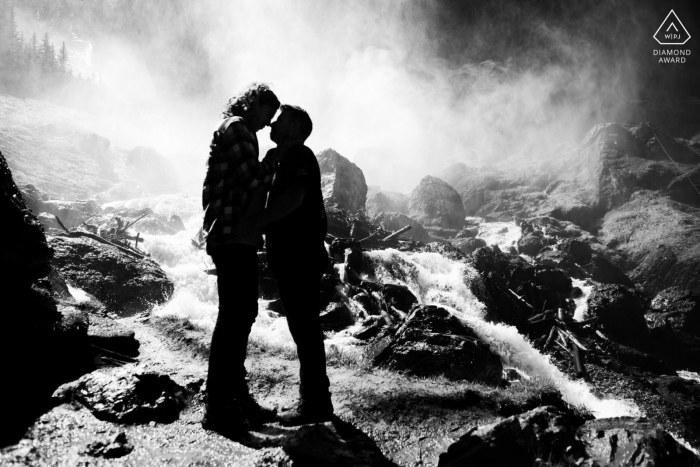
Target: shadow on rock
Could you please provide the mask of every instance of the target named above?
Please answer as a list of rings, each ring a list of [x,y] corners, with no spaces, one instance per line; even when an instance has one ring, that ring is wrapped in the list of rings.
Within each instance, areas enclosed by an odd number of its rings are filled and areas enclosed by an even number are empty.
[[[320,424],[305,425],[300,427],[284,428],[274,425],[264,427],[260,432],[251,432],[236,441],[250,448],[259,449],[274,447],[281,447],[292,460],[295,466],[391,466],[396,465],[385,457],[371,438],[351,424],[335,417],[333,421]]]

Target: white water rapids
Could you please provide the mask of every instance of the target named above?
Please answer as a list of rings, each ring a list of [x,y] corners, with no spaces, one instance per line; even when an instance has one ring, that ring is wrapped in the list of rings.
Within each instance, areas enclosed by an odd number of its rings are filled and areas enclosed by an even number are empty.
[[[450,310],[474,329],[501,357],[504,364],[514,367],[531,377],[552,380],[568,403],[587,407],[596,417],[634,416],[641,414],[632,401],[597,398],[585,382],[571,380],[538,351],[514,327],[483,321],[484,305],[475,298],[465,283],[465,278],[477,274],[465,264],[448,259],[436,253],[405,253],[390,249],[368,253],[377,262],[377,275],[381,282],[406,284],[423,303],[438,304]],[[170,301],[154,310],[156,315],[172,315],[189,318],[192,322],[207,327],[213,326],[216,318],[218,301],[215,277],[203,272],[211,266],[211,261],[204,251],[194,249],[191,242],[201,223],[201,210],[198,196],[165,195],[158,197],[142,198],[121,202],[112,202],[105,206],[124,206],[137,209],[149,207],[156,213],[165,215],[178,214],[185,222],[186,230],[175,235],[142,235],[146,241],[143,246],[162,266],[175,285],[175,291]],[[253,335],[284,345],[293,346],[284,318],[273,319],[267,310],[266,302],[261,299],[259,316],[253,328]],[[512,223],[497,223],[483,229],[479,236],[489,244],[497,244],[505,250],[519,238],[519,229]],[[352,344],[354,340],[342,332],[327,341],[327,345],[342,346],[350,352],[358,351]],[[582,317],[585,311],[583,301],[577,312]]]

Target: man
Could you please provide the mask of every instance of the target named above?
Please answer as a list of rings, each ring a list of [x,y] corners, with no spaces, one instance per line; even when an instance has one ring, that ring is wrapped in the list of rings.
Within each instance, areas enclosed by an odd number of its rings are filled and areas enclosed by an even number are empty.
[[[207,380],[205,413],[202,422],[204,428],[232,435],[239,434],[248,427],[254,427],[275,418],[275,411],[260,407],[249,393],[246,381],[245,362],[249,333],[257,315],[257,249],[263,246],[261,229],[240,233],[236,227],[242,218],[258,213],[264,208],[266,191],[272,179],[274,168],[273,157],[266,157],[262,162],[258,161],[259,151],[256,132],[269,125],[280,104],[277,98],[267,85],[253,83],[240,94],[230,99],[224,112],[224,119],[214,133],[203,190],[203,207],[205,211],[203,229],[207,233],[206,248],[216,267],[219,298],[219,312],[212,337]]]
[[[306,111],[298,107],[282,104],[280,117],[271,125],[270,137],[278,146],[276,151],[277,166],[268,199],[267,207],[264,212],[244,220],[243,224],[250,228],[265,227],[268,262],[273,271],[292,336],[296,344],[300,365],[300,402],[297,408],[277,416],[282,425],[296,425],[329,421],[334,416],[326,370],[326,358],[319,316],[319,298],[321,278],[328,265],[328,256],[324,245],[327,223],[321,188],[320,168],[314,154],[304,143],[312,131],[312,122]]]

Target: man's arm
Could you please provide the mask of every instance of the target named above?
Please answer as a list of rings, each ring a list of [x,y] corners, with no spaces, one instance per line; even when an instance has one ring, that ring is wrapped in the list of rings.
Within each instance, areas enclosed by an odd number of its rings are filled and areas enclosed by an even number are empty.
[[[297,179],[289,189],[287,189],[284,193],[262,212],[244,220],[248,225],[247,227],[251,229],[256,228],[260,228],[285,217],[301,205],[304,198],[305,192],[302,180]]]

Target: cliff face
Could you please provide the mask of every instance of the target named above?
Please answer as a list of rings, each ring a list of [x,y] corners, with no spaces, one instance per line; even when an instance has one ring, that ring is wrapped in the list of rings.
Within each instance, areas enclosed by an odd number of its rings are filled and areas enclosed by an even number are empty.
[[[339,208],[354,212],[365,207],[367,195],[367,186],[363,172],[359,167],[332,149],[327,149],[317,154],[322,179],[321,181],[324,200],[327,205],[334,204]]]

